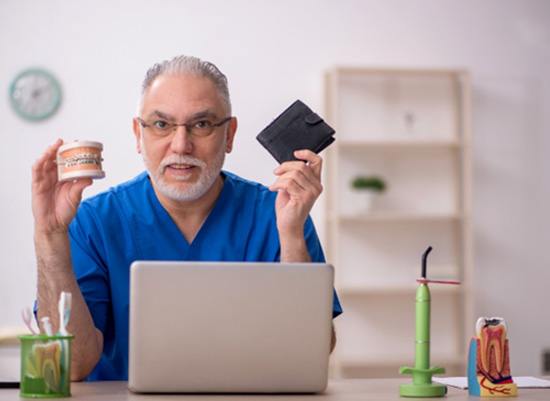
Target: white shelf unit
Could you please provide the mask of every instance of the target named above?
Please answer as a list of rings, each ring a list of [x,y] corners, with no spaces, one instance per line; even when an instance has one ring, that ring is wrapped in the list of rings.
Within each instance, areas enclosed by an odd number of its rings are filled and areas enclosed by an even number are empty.
[[[383,377],[398,376],[398,367],[414,365],[415,307],[416,278],[420,275],[421,256],[428,245],[434,246],[428,263],[428,277],[462,280],[460,287],[432,284],[431,363],[445,366],[448,374],[464,375],[467,342],[473,329],[471,278],[472,274],[471,193],[470,85],[468,73],[461,70],[431,70],[336,68],[326,74],[326,119],[337,131],[335,143],[330,147],[326,157],[325,192],[325,245],[328,261],[335,265],[335,282],[345,313],[335,321],[338,343],[332,358],[332,374],[337,377]],[[388,188],[368,211],[360,204],[351,188],[351,180],[358,175],[377,175],[384,178]]]

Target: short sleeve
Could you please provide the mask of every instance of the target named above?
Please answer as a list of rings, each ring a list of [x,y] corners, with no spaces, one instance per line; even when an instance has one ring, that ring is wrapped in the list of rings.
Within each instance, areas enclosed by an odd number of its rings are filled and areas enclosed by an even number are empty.
[[[312,262],[324,263],[326,262],[323,250],[316,232],[312,219],[308,215],[304,228],[304,233],[306,242],[311,259]],[[334,289],[333,298],[333,318],[339,316],[343,311],[337,294]]]
[[[105,336],[108,329],[109,314],[111,301],[110,296],[108,271],[104,261],[104,249],[101,239],[102,237],[91,209],[85,204],[81,204],[76,216],[69,227],[69,234],[73,269],[80,289],[89,309],[95,325]]]

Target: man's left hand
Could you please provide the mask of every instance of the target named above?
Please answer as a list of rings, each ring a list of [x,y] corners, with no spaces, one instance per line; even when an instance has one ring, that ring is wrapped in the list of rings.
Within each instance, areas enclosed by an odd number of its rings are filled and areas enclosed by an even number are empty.
[[[322,158],[310,150],[299,150],[294,152],[294,156],[300,161],[288,161],[283,163],[273,171],[278,179],[268,188],[272,191],[278,191],[275,205],[278,231],[280,236],[295,236],[300,235],[303,239],[303,232],[304,224],[310,211],[314,203],[323,190],[321,182]]]

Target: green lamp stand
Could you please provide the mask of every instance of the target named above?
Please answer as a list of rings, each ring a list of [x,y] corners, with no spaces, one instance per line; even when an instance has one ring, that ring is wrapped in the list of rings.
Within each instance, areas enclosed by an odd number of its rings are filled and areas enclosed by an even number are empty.
[[[447,391],[447,386],[432,382],[432,375],[445,373],[444,367],[430,367],[430,315],[431,301],[428,283],[455,284],[460,284],[456,281],[428,280],[426,276],[427,255],[432,251],[431,245],[423,254],[422,263],[422,273],[421,278],[416,280],[419,284],[416,294],[416,320],[415,363],[415,367],[400,367],[399,374],[411,374],[414,382],[400,385],[400,397],[443,397]]]

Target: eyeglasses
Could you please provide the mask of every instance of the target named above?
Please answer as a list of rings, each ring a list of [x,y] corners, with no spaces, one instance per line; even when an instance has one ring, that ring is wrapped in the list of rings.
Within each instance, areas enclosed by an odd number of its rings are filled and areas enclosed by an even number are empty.
[[[158,137],[166,137],[176,130],[178,126],[182,126],[186,128],[186,132],[191,135],[197,137],[206,137],[212,134],[216,128],[223,125],[233,118],[229,116],[216,123],[204,118],[191,122],[183,123],[179,124],[170,122],[160,118],[156,120],[147,122],[138,117],[137,118],[141,126],[149,131],[154,135]]]

